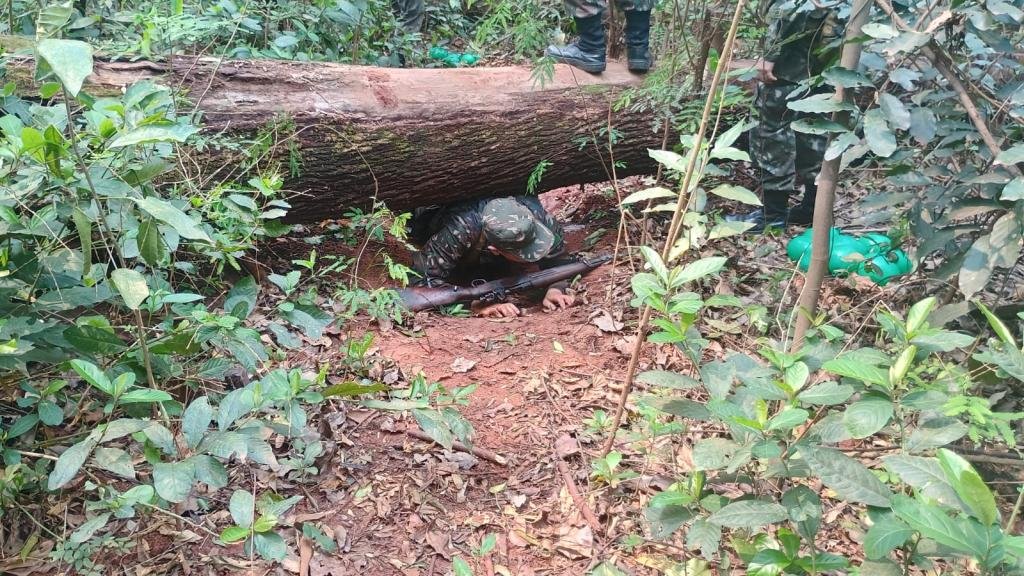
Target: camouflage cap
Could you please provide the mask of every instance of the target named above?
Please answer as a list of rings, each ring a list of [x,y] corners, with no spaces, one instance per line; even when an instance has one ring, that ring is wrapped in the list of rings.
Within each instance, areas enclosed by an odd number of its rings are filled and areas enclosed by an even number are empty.
[[[482,209],[482,218],[484,226],[484,233],[488,243],[503,252],[510,253],[527,262],[535,262],[545,257],[550,251],[555,241],[554,233],[536,219],[530,209],[511,198],[499,198],[487,202]]]

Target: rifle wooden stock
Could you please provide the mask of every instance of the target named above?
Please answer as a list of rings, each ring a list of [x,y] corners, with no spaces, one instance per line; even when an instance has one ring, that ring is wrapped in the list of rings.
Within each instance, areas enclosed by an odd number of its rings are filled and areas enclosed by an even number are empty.
[[[469,303],[475,301],[490,303],[503,301],[511,294],[537,288],[545,287],[560,281],[569,279],[589,271],[612,259],[610,255],[602,255],[592,258],[586,259],[523,275],[482,283],[467,287],[409,287],[397,291],[408,310],[414,312],[460,303]]]

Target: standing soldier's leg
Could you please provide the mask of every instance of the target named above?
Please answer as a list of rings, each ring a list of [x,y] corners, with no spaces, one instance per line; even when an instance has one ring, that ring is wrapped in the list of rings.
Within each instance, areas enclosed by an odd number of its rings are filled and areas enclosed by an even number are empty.
[[[804,192],[799,205],[790,211],[790,223],[800,225],[808,225],[812,223],[817,189],[816,179],[820,172],[824,154],[827,148],[828,142],[828,135],[819,135],[804,133],[794,133],[796,154],[795,169],[797,175],[804,185]]]
[[[791,113],[786,107],[786,96],[793,90],[793,85],[787,83],[759,84],[755,96],[755,111],[758,117],[758,123],[750,134],[750,153],[752,161],[759,173],[762,191],[763,209],[728,219],[750,222],[756,224],[750,231],[756,233],[762,232],[767,227],[784,227],[787,219],[789,195],[794,189],[796,155],[794,134],[790,127]]]
[[[625,15],[626,20],[625,31],[625,36],[627,48],[627,65],[629,70],[637,72],[647,72],[651,67],[653,62],[649,48],[650,32],[651,25],[650,21],[651,13],[654,4],[653,0],[618,0],[618,5]]]
[[[603,21],[603,15],[607,7],[607,0],[566,0],[565,5],[567,10],[574,19],[579,37],[577,41],[566,46],[549,46],[544,54],[559,62],[568,64],[590,73],[600,73],[606,68],[606,54],[605,33]]]
[[[421,32],[425,18],[425,11],[424,0],[392,0],[392,4],[397,18],[401,26],[405,32],[411,34]]]

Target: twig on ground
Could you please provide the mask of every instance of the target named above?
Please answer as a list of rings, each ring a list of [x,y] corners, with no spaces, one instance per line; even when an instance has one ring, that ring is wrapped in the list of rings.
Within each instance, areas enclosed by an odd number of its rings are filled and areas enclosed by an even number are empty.
[[[597,535],[603,532],[603,528],[599,520],[581,496],[566,464],[559,456],[555,450],[553,453],[557,469],[577,509],[578,509],[593,532]]]
[[[453,450],[470,454],[486,460],[491,461],[503,466],[508,466],[508,460],[504,457],[490,450],[477,447],[469,447],[460,442],[456,441],[452,445]],[[436,441],[424,432],[412,429],[405,429],[404,432],[409,436],[424,441],[437,443]]]

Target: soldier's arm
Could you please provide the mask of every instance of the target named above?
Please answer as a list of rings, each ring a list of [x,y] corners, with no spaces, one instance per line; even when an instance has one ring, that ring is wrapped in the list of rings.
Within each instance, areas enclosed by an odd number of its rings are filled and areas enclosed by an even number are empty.
[[[431,237],[418,253],[414,254],[414,266],[417,272],[421,274],[422,278],[418,283],[433,286],[448,284],[457,266],[464,256],[471,248],[479,233],[468,219],[458,213],[447,218],[440,230]]]

